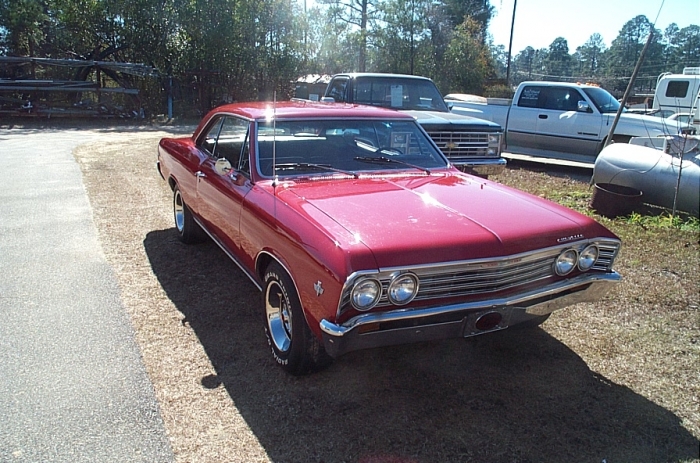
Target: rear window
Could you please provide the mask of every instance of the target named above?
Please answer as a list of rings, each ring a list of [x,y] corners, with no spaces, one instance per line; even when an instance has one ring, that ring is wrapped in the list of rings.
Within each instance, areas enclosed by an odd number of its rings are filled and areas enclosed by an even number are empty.
[[[685,98],[687,94],[689,86],[689,81],[670,81],[668,84],[665,95],[666,97],[677,98]]]
[[[353,99],[354,103],[404,110],[428,110],[445,112],[449,111],[435,85],[431,80],[391,78],[369,78],[357,78],[355,82]]]

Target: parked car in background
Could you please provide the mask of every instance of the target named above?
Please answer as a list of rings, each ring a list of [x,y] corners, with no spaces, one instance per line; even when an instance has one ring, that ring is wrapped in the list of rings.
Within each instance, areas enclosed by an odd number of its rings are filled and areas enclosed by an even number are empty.
[[[700,211],[700,136],[674,136],[661,139],[658,149],[646,139],[640,139],[638,145],[634,140],[629,144],[613,144],[603,149],[595,162],[592,182],[607,190],[621,190],[609,187],[623,187],[627,194],[640,193],[640,201],[650,204],[679,210],[698,216]],[[608,202],[622,200],[613,193],[604,199]]]
[[[602,88],[592,85],[539,81],[520,83],[512,99],[489,99],[466,95],[452,94],[445,97],[453,112],[491,120],[501,125],[505,131],[504,152],[592,163],[603,147],[620,104],[612,95]],[[622,112],[612,140],[618,143],[626,143],[633,137],[653,137],[683,133],[695,133],[695,128],[677,121],[656,117]]]
[[[621,278],[612,268],[621,243],[614,234],[590,218],[553,203],[455,169],[411,115],[382,108],[296,101],[281,103],[245,103],[222,106],[207,114],[191,137],[161,139],[158,149],[158,170],[172,189],[174,220],[179,240],[194,243],[205,233],[217,243],[263,293],[259,310],[273,359],[289,373],[302,374],[327,366],[333,358],[353,350],[447,338],[475,336],[516,326],[541,324],[552,312],[572,304],[597,300]]]
[[[483,176],[501,173],[507,163],[500,155],[502,136],[502,128],[497,124],[472,117],[451,113],[433,81],[424,77],[409,75],[370,73],[351,73],[334,75],[326,88],[324,97],[326,101],[344,102],[389,108],[402,111],[414,117],[452,163],[459,168]]]

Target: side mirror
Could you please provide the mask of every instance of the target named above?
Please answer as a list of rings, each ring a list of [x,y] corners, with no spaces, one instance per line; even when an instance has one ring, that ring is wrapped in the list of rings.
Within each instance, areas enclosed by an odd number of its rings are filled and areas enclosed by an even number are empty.
[[[577,111],[580,112],[592,112],[591,108],[587,102],[583,100],[579,100],[577,106]]]
[[[214,168],[216,172],[220,175],[224,176],[229,174],[233,170],[231,164],[226,158],[220,158],[216,160]]]

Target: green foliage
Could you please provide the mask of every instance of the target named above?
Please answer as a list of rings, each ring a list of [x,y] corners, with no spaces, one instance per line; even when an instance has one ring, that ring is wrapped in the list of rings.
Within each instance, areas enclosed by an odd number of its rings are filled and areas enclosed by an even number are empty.
[[[46,6],[41,2],[34,0],[1,0],[0,5],[0,30],[4,29],[6,33],[2,36],[3,41],[0,45],[8,50],[10,55],[21,56],[31,56],[35,54],[46,40],[46,31],[49,20],[49,16],[45,12]]]
[[[451,65],[446,66],[444,76],[447,78],[442,81],[443,86],[449,86],[449,92],[482,94],[484,83],[489,74],[490,51],[482,42],[478,21],[468,18],[457,27],[445,53],[445,62]]]
[[[630,224],[639,225],[645,228],[677,229],[685,231],[700,233],[700,221],[697,217],[685,215],[676,215],[674,216],[669,213],[665,213],[658,215],[642,215],[633,211],[625,220]]]
[[[569,76],[571,72],[571,57],[569,54],[568,42],[562,37],[557,37],[552,43],[549,48],[545,62],[547,74],[553,76]]]
[[[611,77],[627,77],[631,75],[639,58],[650,33],[653,32],[652,40],[646,54],[645,59],[639,72],[643,74],[653,72],[650,68],[650,64],[660,61],[662,55],[661,32],[655,29],[649,20],[642,14],[625,23],[619,35],[612,43],[610,48],[606,53],[605,74]],[[624,91],[629,79],[619,79],[613,87],[613,90]]]
[[[619,34],[607,49],[603,37],[597,33],[592,34],[588,40],[571,54],[562,45],[563,38],[558,38],[546,49],[535,50],[531,47],[527,47],[513,57],[511,67],[511,83],[516,85],[525,80],[556,79],[597,82],[618,96],[622,95],[649,35],[653,29],[654,34],[639,73],[636,91],[644,93],[652,92],[655,86],[657,77],[663,72],[681,73],[684,67],[693,66],[700,66],[700,25],[691,25],[681,29],[675,24],[669,25],[664,32],[654,29],[650,21],[644,15],[638,15],[625,23]],[[500,70],[500,77],[506,75]]]
[[[279,99],[290,95],[296,77],[307,74],[329,74],[351,71],[393,72],[424,75],[433,78],[443,92],[487,93],[491,96],[510,96],[510,90],[493,85],[494,78],[505,78],[507,57],[505,47],[493,44],[486,31],[494,10],[490,0],[316,0],[309,9],[305,0],[0,0],[0,53],[9,55],[144,63],[156,67],[162,76],[160,82],[139,82],[127,76],[103,73],[102,78],[111,78],[121,85],[138,86],[148,94],[141,99],[162,113],[170,75],[175,79],[176,112],[202,113],[220,102],[269,98],[276,90]],[[594,34],[571,54],[565,37],[556,38],[548,48],[536,50],[529,46],[511,58],[511,83],[542,78],[594,79],[610,90],[623,89],[652,26],[646,16],[638,16],[628,21],[607,50],[600,34]],[[700,26],[692,25],[681,29],[673,23],[662,33],[657,30],[641,74],[656,77],[662,71],[680,72],[684,66],[700,66]],[[49,75],[34,67],[16,66],[0,70],[0,77],[96,80],[96,75],[91,65],[80,69],[56,68]]]

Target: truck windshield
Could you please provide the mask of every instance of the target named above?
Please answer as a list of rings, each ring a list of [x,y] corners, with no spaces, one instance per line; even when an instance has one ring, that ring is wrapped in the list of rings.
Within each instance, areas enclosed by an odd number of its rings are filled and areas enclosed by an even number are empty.
[[[593,102],[597,109],[602,113],[617,113],[620,104],[610,93],[603,89],[598,87],[584,87],[583,90]]]
[[[425,110],[444,112],[449,111],[442,97],[434,83],[430,80],[402,78],[370,77],[362,77],[357,79],[354,89],[353,102],[360,104],[379,106],[401,110]]]

